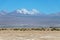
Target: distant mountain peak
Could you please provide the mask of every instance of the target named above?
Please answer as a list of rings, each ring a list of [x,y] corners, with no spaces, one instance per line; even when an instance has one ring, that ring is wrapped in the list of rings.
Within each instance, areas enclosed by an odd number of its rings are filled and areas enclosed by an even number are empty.
[[[6,15],[8,12],[5,10],[1,10],[0,13],[0,17],[2,15]]]

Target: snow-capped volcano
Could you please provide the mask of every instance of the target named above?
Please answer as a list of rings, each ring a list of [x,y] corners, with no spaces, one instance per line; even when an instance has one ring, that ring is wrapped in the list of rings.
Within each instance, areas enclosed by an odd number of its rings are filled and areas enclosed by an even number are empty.
[[[4,15],[9,16],[36,16],[40,15],[40,12],[38,10],[34,9],[30,10],[24,9],[18,9],[11,12],[8,12],[5,10],[0,11],[0,16],[3,16],[1,15],[6,16]]]
[[[19,9],[15,10],[11,12],[10,12],[7,14],[5,15],[12,16],[36,16],[40,15],[40,12],[38,10],[34,9],[30,10],[24,9]]]

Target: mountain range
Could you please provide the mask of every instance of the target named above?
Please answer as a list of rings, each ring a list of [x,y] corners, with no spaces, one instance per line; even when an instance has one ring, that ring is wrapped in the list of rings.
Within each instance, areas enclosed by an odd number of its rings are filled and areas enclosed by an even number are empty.
[[[44,26],[55,26],[60,27],[60,13],[56,13],[46,14],[42,13],[35,9],[30,10],[24,9],[18,9],[11,12],[7,12],[6,10],[1,10],[0,13],[0,25],[18,25],[16,26],[21,25],[26,25],[24,24],[29,25],[32,26],[30,25],[34,25],[37,26],[35,25]]]

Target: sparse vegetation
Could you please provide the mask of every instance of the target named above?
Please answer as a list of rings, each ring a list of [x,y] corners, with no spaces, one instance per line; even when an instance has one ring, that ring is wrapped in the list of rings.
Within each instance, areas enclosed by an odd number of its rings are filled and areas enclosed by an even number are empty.
[[[17,30],[22,31],[32,31],[30,30],[35,31],[60,31],[60,28],[52,27],[48,28],[0,28],[0,32],[2,30],[10,30],[19,31]]]

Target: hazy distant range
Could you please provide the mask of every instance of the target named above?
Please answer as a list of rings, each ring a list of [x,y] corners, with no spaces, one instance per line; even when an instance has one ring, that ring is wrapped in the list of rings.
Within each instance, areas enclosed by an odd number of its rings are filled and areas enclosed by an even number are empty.
[[[60,27],[60,13],[56,13],[46,14],[41,13],[34,9],[30,11],[29,11],[25,9],[17,9],[19,10],[15,10],[11,12],[8,12],[4,10],[0,11],[0,28],[2,24],[3,25],[6,25],[4,26],[8,25],[10,28],[11,25],[15,26],[13,25],[18,26],[19,25],[20,26],[25,25],[26,26],[27,24],[29,28],[29,26],[33,27],[36,26],[34,27],[39,26],[39,27],[42,26],[55,26]]]

